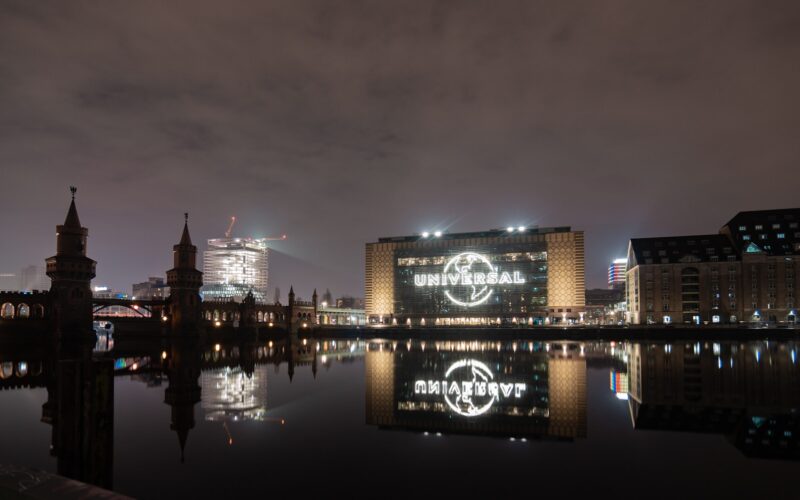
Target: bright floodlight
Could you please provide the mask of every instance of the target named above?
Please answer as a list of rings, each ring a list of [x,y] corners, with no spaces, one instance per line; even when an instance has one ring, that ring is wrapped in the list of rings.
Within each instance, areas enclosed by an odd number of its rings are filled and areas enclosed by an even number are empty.
[[[435,231],[434,234],[435,237],[440,237],[442,236],[442,232],[440,231]]]
[[[421,236],[424,238],[428,238],[430,235],[430,233],[426,231],[422,232]]]
[[[518,232],[523,232],[527,229],[523,226],[520,226],[517,228]]]
[[[507,231],[510,233],[514,232],[514,228],[510,226],[508,228],[507,226]]]

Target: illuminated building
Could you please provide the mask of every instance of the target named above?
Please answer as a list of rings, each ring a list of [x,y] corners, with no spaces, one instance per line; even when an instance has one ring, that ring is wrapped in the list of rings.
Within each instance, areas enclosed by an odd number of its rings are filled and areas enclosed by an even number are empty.
[[[201,292],[203,298],[242,300],[250,290],[258,302],[265,302],[268,283],[268,248],[266,239],[244,238],[220,238],[208,240],[208,249],[204,253],[203,286]]]
[[[629,243],[626,297],[629,322],[635,324],[658,323],[713,324],[732,323],[796,323],[797,307],[796,292],[800,283],[797,268],[800,262],[800,208],[739,213],[715,234],[633,239]]]
[[[260,421],[265,419],[267,408],[267,365],[256,365],[251,373],[245,373],[241,367],[206,370],[201,373],[200,380],[201,391],[203,396],[201,404],[206,421],[236,421],[253,420]]]
[[[445,433],[462,433],[511,437],[524,437],[570,439],[587,437],[587,365],[578,345],[570,344],[555,345],[523,342],[468,341],[396,342],[374,341],[369,343],[365,357],[366,405],[367,423],[383,428],[393,428]]]
[[[625,289],[625,278],[626,274],[627,258],[620,258],[614,260],[609,267],[608,272],[608,289]]]
[[[568,227],[542,228],[525,228],[521,227],[466,233],[424,233],[420,235],[382,238],[366,245],[366,272],[365,291],[366,313],[371,323],[425,325],[545,324],[580,321],[584,307],[584,236],[582,231],[573,231]]]

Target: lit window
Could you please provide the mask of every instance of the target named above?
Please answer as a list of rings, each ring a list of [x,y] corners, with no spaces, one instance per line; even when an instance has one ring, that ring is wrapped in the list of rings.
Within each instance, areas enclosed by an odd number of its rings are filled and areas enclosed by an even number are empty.
[[[740,231],[744,231],[746,230],[746,226],[742,225],[740,227],[739,225],[739,229]]]
[[[751,236],[746,234],[742,236],[742,239],[746,241],[748,241],[752,238],[749,237]]]
[[[776,224],[772,224],[772,229],[780,229],[780,224],[778,223],[774,223]]]
[[[785,237],[785,233],[777,233],[777,238],[780,239],[784,239]]]
[[[755,230],[758,231],[763,229],[763,225],[759,224],[757,225],[755,225]]]

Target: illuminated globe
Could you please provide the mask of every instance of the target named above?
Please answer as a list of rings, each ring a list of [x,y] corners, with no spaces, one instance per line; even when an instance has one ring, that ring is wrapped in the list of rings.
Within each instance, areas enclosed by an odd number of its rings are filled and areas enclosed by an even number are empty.
[[[492,289],[484,283],[474,283],[472,277],[479,273],[485,275],[493,272],[494,268],[485,256],[472,252],[465,252],[455,256],[445,265],[444,272],[446,276],[456,272],[459,276],[458,287],[453,286],[445,289],[445,294],[454,304],[465,307],[473,307],[486,302],[492,293]]]

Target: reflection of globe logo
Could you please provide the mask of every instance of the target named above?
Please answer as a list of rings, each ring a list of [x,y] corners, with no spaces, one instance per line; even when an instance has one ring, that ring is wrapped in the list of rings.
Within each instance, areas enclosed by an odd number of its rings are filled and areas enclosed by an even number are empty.
[[[494,377],[488,367],[482,362],[472,359],[459,361],[450,366],[445,375],[445,379],[450,382],[451,386],[455,383],[456,391],[448,390],[445,385],[445,401],[454,412],[467,417],[472,417],[480,415],[488,411],[497,397],[496,391],[487,390],[488,384]]]
[[[470,279],[471,284],[462,285],[465,283],[464,277],[473,275],[476,273],[484,273],[486,274],[494,272],[494,268],[485,256],[472,252],[466,252],[457,255],[450,260],[445,266],[444,271],[445,276],[454,272],[459,274],[463,278],[459,280],[461,291],[457,292],[446,289],[444,293],[453,303],[460,306],[469,307],[478,305],[484,303],[493,292],[486,284],[476,284]]]

